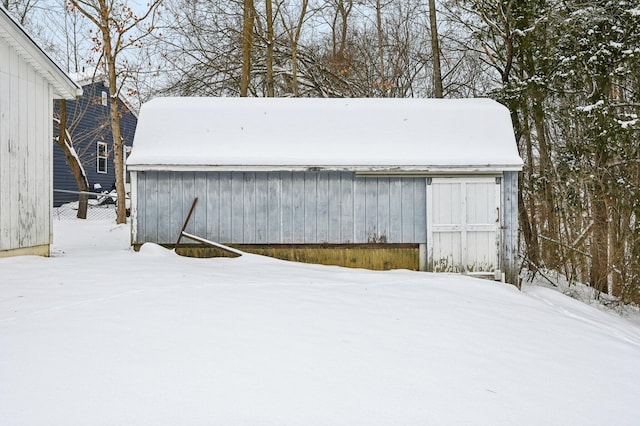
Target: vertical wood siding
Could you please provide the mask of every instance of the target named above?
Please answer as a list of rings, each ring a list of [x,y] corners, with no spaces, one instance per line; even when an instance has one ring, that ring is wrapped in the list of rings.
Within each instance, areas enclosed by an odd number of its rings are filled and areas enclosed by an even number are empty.
[[[51,243],[51,151],[52,129],[51,123],[52,103],[52,95],[50,86],[34,69],[0,39],[0,251],[19,249],[47,245]]]
[[[502,268],[505,273],[505,281],[519,286],[519,280],[518,276],[519,272],[518,249],[518,172],[504,172],[503,176],[501,200],[503,220],[502,247],[501,260]]]
[[[437,189],[431,191],[432,204],[441,206],[431,212],[431,223],[458,224],[463,214],[474,230],[463,242],[460,233],[432,235],[434,241],[427,242],[427,190],[425,178],[356,177],[354,173],[344,172],[137,172],[135,245],[147,242],[170,244],[175,241],[194,198],[199,196],[199,202],[188,226],[188,231],[222,243],[251,244],[275,244],[370,243],[374,242],[428,244],[432,250],[435,245],[456,265],[461,261],[462,245],[469,256],[474,259],[493,245],[499,253],[499,267],[505,272],[507,282],[517,284],[517,235],[518,229],[517,206],[518,172],[505,172],[499,184],[491,184],[493,177],[483,184],[471,177],[463,180],[470,186],[463,197],[460,183],[441,179]],[[495,245],[496,231],[479,232],[494,222],[496,197],[500,197],[501,236]],[[467,264],[466,269],[470,271],[476,269]]]
[[[222,243],[252,244],[357,243],[385,242],[392,243],[424,243],[426,239],[426,198],[424,178],[362,178],[348,172],[137,172],[137,222],[136,243],[153,242],[167,244],[175,241],[194,197],[199,197],[198,205],[188,227],[188,231]]]

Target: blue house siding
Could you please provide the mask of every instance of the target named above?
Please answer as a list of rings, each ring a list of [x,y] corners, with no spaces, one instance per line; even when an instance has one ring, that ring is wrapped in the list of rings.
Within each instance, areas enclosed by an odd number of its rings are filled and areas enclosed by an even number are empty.
[[[79,156],[87,174],[90,190],[93,190],[94,184],[100,184],[103,190],[109,190],[115,182],[115,167],[113,161],[113,140],[110,126],[109,107],[110,100],[107,95],[107,105],[102,104],[102,92],[108,93],[108,89],[103,82],[97,82],[83,86],[84,95],[74,101],[67,101],[67,128]],[[57,207],[68,202],[77,201],[78,195],[54,191],[57,189],[62,190],[78,191],[78,187],[66,161],[64,153],[53,140],[53,206]],[[125,145],[132,146],[135,130],[137,123],[137,118],[123,102],[119,101],[122,114],[120,122]],[[108,151],[107,173],[97,173],[97,142],[106,142]],[[55,102],[55,116],[59,118],[59,102]],[[58,136],[58,126],[54,122],[54,137]]]

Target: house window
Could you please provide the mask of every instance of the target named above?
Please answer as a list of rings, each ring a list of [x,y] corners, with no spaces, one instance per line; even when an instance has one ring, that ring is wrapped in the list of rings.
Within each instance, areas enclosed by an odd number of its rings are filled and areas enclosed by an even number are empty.
[[[102,91],[102,95],[101,93],[102,99],[101,97],[102,101],[101,102],[103,106],[107,106],[107,93],[106,91]]]
[[[97,142],[97,173],[107,173],[107,160],[108,156],[107,143],[103,142]]]

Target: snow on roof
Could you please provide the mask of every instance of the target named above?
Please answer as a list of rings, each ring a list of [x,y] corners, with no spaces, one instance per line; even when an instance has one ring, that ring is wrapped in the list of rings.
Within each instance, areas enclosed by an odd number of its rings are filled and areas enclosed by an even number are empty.
[[[134,149],[126,164],[133,170],[180,167],[229,168],[237,167],[252,168],[315,167],[333,169],[354,166],[356,170],[427,170],[434,168],[466,168],[501,170],[519,170],[523,163],[518,153],[508,109],[493,100],[481,99],[284,98],[156,98],[142,106],[134,141]]]

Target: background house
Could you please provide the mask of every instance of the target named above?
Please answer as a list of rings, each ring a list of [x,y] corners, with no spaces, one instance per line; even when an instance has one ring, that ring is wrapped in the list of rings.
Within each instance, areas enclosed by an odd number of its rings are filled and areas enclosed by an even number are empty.
[[[113,140],[110,123],[110,103],[109,90],[103,80],[80,77],[76,79],[83,89],[83,95],[75,100],[66,102],[67,112],[67,130],[86,173],[90,191],[98,183],[103,190],[109,191],[115,183],[115,172],[113,146]],[[53,142],[53,182],[54,187],[53,206],[57,207],[63,204],[78,200],[78,194],[58,191],[78,191],[78,187],[66,160],[64,153],[57,143]],[[124,99],[120,98],[119,103],[121,114],[121,133],[124,140],[125,150],[130,151],[137,123],[137,116],[134,110]],[[58,124],[54,122],[53,126],[54,136],[58,135]],[[59,102],[55,102],[55,115],[59,117]]]
[[[159,98],[143,105],[135,139],[136,147],[127,163],[132,179],[132,244],[152,243],[173,244],[195,196],[200,200],[187,230],[209,240],[241,246],[246,250],[292,259],[380,268],[406,268],[493,276],[517,283],[517,172],[522,168],[507,108],[489,99],[442,100],[418,99]]]
[[[71,99],[82,93],[81,88],[71,80],[29,36],[21,26],[0,5],[0,257],[24,254],[48,255],[52,238],[51,217],[52,195],[52,134],[53,99]]]

